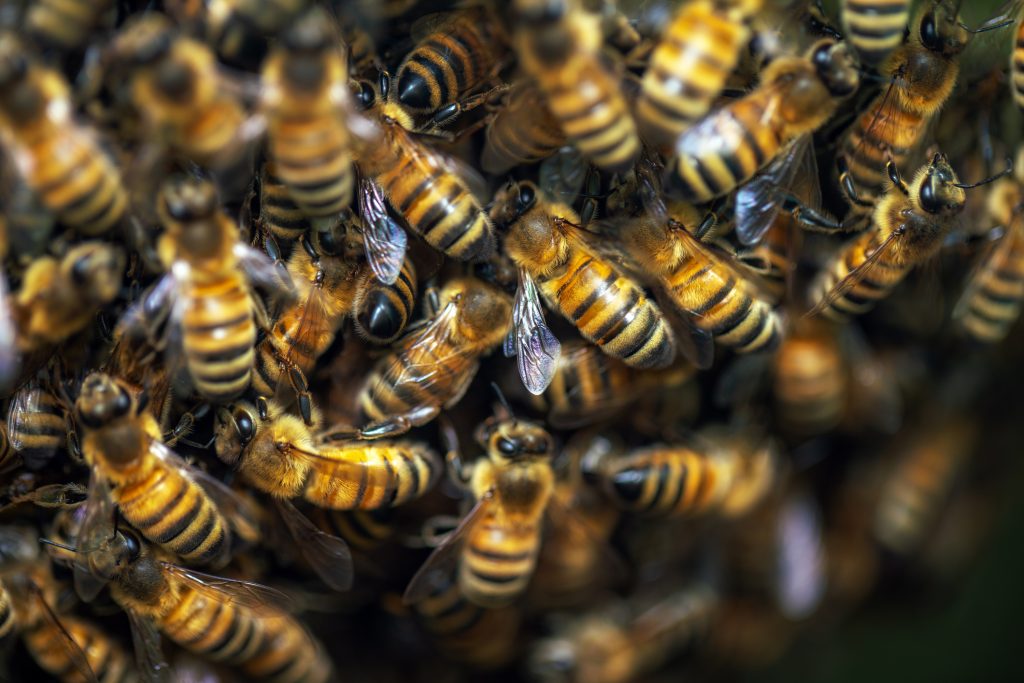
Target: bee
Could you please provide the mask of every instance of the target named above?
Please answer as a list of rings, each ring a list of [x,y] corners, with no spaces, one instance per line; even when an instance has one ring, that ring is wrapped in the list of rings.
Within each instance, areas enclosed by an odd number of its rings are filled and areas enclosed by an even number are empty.
[[[288,188],[278,175],[276,164],[268,159],[261,167],[259,178],[259,204],[258,213],[260,225],[278,239],[295,241],[311,229],[311,221],[292,197]]]
[[[364,381],[357,394],[361,413],[373,423],[359,431],[363,437],[380,437],[403,432],[431,421],[445,408],[450,408],[461,400],[477,372],[481,357],[491,352],[504,338],[511,324],[512,306],[510,298],[496,288],[472,277],[460,277],[448,281],[438,294],[433,314],[425,325],[399,340],[388,354],[379,360]]]
[[[800,320],[782,341],[772,361],[773,394],[780,423],[790,432],[802,435],[825,433],[839,424],[846,410],[848,383],[846,361],[836,333],[829,325],[811,320]]]
[[[847,40],[852,44],[863,63],[870,65],[880,65],[889,54],[902,43],[910,13],[911,0],[843,0],[841,14]]]
[[[118,64],[127,67],[131,103],[150,130],[162,144],[202,165],[216,167],[227,167],[241,157],[245,145],[254,134],[250,119],[240,102],[218,77],[216,57],[204,44],[179,34],[166,17],[158,13],[148,12],[131,18],[122,27],[114,40],[112,51]]]
[[[167,273],[126,315],[120,324],[121,330],[140,329],[152,337],[156,335],[155,324],[166,321],[171,336],[180,337],[180,346],[190,376],[198,392],[211,401],[226,402],[238,396],[249,386],[255,359],[256,317],[265,317],[265,312],[250,286],[250,281],[281,293],[285,286],[269,260],[264,254],[241,242],[237,226],[220,209],[216,189],[210,181],[182,176],[172,176],[165,181],[161,189],[157,209],[166,230],[158,241],[158,253]]]
[[[275,164],[275,174],[286,186],[290,196],[306,216],[315,222],[332,222],[351,203],[354,185],[353,152],[354,139],[348,125],[356,118],[349,89],[346,56],[327,14],[322,11],[310,11],[284,32],[278,45],[263,63],[261,79],[263,87],[262,106],[268,120],[268,154]]]
[[[1005,337],[1019,316],[1024,294],[1024,196],[1021,189],[1021,163],[1024,159],[1018,156],[1017,177],[1001,179],[993,186],[987,197],[987,214],[999,225],[1005,226],[1003,235],[984,255],[976,267],[953,313],[963,330],[975,340],[985,343],[999,342]]]
[[[514,31],[514,46],[522,68],[537,84],[566,137],[594,165],[608,172],[625,171],[636,161],[640,152],[640,140],[628,104],[617,79],[602,61],[600,17],[583,10],[577,0],[517,0],[513,3]]]
[[[451,534],[439,545],[411,581],[403,597],[405,604],[415,604],[427,596],[434,587],[436,571],[453,559],[458,559],[457,580],[460,592],[469,601],[482,607],[495,608],[510,605],[526,590],[534,571],[540,549],[544,518],[555,489],[555,475],[551,461],[554,456],[554,438],[538,424],[514,418],[507,409],[482,424],[476,432],[476,440],[486,451],[486,457],[465,465],[458,456],[457,447],[452,447],[448,458],[455,478],[473,497],[475,504]]]
[[[506,172],[514,166],[533,163],[549,157],[566,144],[566,137],[538,87],[532,81],[520,81],[508,93],[504,104],[495,113],[487,124],[481,166],[487,172],[497,174]]]
[[[98,144],[93,130],[75,119],[68,85],[61,74],[32,61],[27,50],[11,35],[4,35],[0,42],[0,141],[26,185],[39,196],[44,206],[64,224],[86,235],[100,235],[120,223],[127,207],[128,196],[119,170]]]
[[[353,322],[357,333],[372,343],[382,345],[389,344],[400,336],[405,329],[416,305],[418,291],[417,274],[412,261],[407,254],[403,259],[400,271],[394,283],[389,285],[380,281],[370,268],[363,268],[353,301]]]
[[[1024,21],[1018,22],[1014,47],[1011,53],[1009,70],[1010,76],[1013,99],[1014,102],[1019,109],[1024,109]]]
[[[448,13],[429,15],[419,20],[413,27],[413,36],[418,38],[416,46],[403,60],[396,75],[398,102],[409,111],[418,114],[437,112],[475,90],[493,75],[498,65],[504,40],[498,25],[485,7],[469,7]]]
[[[205,30],[207,39],[214,47],[219,57],[229,64],[254,69],[262,62],[267,50],[267,40],[280,32],[283,27],[287,27],[311,4],[310,0],[209,0],[205,15]]]
[[[42,470],[58,451],[66,445],[68,435],[67,410],[61,399],[45,386],[43,382],[32,380],[21,387],[13,397],[8,409],[6,435],[12,450],[29,470]]]
[[[397,266],[405,249],[406,235],[389,215],[385,201],[432,247],[459,261],[485,258],[494,248],[493,226],[472,192],[456,162],[429,147],[413,134],[418,131],[410,114],[400,104],[392,101],[390,76],[382,71],[376,92],[369,84],[363,84],[358,95],[360,102],[378,129],[379,141],[364,144],[357,154],[357,166],[364,177],[358,196],[360,213],[367,230],[367,244],[376,245],[367,251],[371,262],[382,260],[373,253],[392,254],[390,275],[380,277],[385,283],[392,283],[397,275]],[[428,126],[438,125],[435,119]]]
[[[383,507],[372,510],[330,510],[316,507],[312,512],[313,521],[321,531],[344,540],[352,549],[364,553],[368,553],[376,549],[394,536],[396,529],[394,522],[395,508],[389,507]]]
[[[258,584],[198,573],[171,563],[131,531],[119,531],[107,538],[92,560],[101,573],[111,578],[111,597],[128,615],[143,674],[153,676],[168,668],[160,650],[160,634],[164,635],[185,649],[210,660],[239,668],[248,677],[294,683],[324,683],[332,674],[332,667],[321,646],[283,607],[289,600],[282,593]],[[51,542],[57,549],[59,558],[74,560],[78,550]]]
[[[644,595],[584,614],[562,624],[555,634],[538,640],[528,656],[528,668],[534,680],[550,683],[623,683],[643,679],[645,675],[658,669],[692,643],[702,641],[712,629],[720,598],[709,586],[697,583],[655,596]]]
[[[727,518],[735,518],[746,514],[770,492],[778,465],[774,447],[769,440],[757,440],[752,434],[742,433],[727,435],[718,430],[710,430],[689,443],[657,444],[635,449],[619,457],[606,458],[590,465],[596,474],[604,490],[614,504],[625,511],[660,516],[690,516],[716,514]]]
[[[86,2],[54,0],[41,0],[30,5],[25,18],[26,27],[30,34],[42,42],[66,51],[79,49],[85,46],[114,5],[113,0],[99,0],[95,2]]]
[[[118,248],[96,240],[78,244],[60,258],[45,256],[33,261],[23,276],[21,285],[11,298],[13,319],[17,333],[17,347],[24,353],[59,344],[88,326],[102,307],[111,302],[119,293],[125,265],[124,253]]]
[[[671,327],[656,304],[646,296],[643,289],[614,262],[589,245],[577,214],[568,206],[547,200],[532,182],[519,182],[506,186],[495,199],[492,216],[507,226],[504,249],[519,268],[520,281],[516,296],[514,329],[505,351],[515,350],[524,384],[534,395],[542,392],[551,381],[560,351],[557,341],[546,326],[538,296],[538,288],[548,305],[575,325],[583,337],[631,367],[642,369],[667,367],[675,358],[676,344]]]
[[[818,129],[835,113],[842,99],[857,90],[859,75],[854,58],[846,44],[828,38],[815,42],[803,57],[792,56],[776,58],[762,71],[760,85],[750,93],[716,110],[680,135],[675,144],[675,159],[670,163],[666,179],[666,188],[687,202],[701,203],[726,194],[752,178],[798,141]]]
[[[763,0],[701,0],[681,5],[652,52],[643,77],[640,96],[636,104],[637,121],[645,135],[656,147],[671,145],[682,132],[706,115],[739,62],[744,48],[751,38],[750,21],[761,9]]]

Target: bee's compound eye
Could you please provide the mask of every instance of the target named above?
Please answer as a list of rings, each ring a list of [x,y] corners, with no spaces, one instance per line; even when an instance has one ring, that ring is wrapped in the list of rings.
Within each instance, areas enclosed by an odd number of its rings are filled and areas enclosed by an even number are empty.
[[[501,453],[507,455],[516,455],[519,451],[519,443],[504,437],[499,437],[496,443],[496,446]]]
[[[920,40],[924,47],[932,51],[938,51],[941,47],[941,42],[938,33],[936,21],[936,17],[934,12],[928,12],[923,18],[920,25]]]
[[[536,201],[536,194],[533,186],[526,184],[519,186],[519,189],[517,203],[517,209],[519,213],[523,213],[533,207]]]
[[[120,390],[113,406],[113,416],[118,417],[128,414],[132,406],[132,399],[125,390]]]

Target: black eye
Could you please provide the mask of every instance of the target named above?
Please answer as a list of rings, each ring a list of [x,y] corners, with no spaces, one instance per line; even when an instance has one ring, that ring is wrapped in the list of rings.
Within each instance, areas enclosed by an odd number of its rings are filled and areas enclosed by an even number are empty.
[[[320,253],[331,256],[339,254],[339,244],[333,231],[331,230],[326,230],[317,233],[317,243]]]
[[[252,419],[248,413],[244,411],[238,411],[233,417],[240,438],[243,443],[248,443],[253,438],[255,430],[254,423]]]
[[[513,441],[500,436],[497,442],[497,447],[500,452],[506,455],[514,455],[518,453],[520,449],[518,442]]]
[[[943,208],[943,203],[936,194],[933,180],[930,176],[922,185],[920,192],[920,203],[923,210],[929,213],[935,214],[941,212]]]
[[[356,98],[362,108],[370,108],[374,103],[376,98],[376,94],[370,84],[366,82],[360,82],[358,90],[356,94]]]
[[[941,47],[941,42],[938,34],[935,15],[933,12],[929,12],[922,20],[920,27],[920,38],[924,47],[931,51],[939,51]]]
[[[379,76],[379,85],[380,95],[382,100],[387,100],[389,95],[390,87],[390,75],[386,72],[381,72]]]
[[[128,553],[129,561],[137,559],[141,553],[141,546],[137,538],[132,534],[123,534],[125,549]]]
[[[531,185],[521,185],[519,189],[517,204],[517,210],[520,214],[524,213],[534,206],[536,199],[535,191]]]
[[[113,410],[113,416],[118,417],[126,415],[131,410],[132,404],[132,398],[123,390],[119,392],[119,393],[114,403]]]
[[[71,273],[73,282],[78,285],[85,285],[88,281],[90,269],[90,257],[87,255],[76,260],[72,267]]]

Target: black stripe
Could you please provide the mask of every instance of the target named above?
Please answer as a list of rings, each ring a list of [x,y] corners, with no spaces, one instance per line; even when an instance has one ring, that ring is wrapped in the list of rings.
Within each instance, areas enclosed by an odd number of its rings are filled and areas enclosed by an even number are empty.
[[[631,320],[630,316],[635,313],[634,308],[639,298],[639,292],[633,286],[629,290],[629,299],[609,316],[602,326],[591,335],[599,345],[606,345],[621,334]]]
[[[746,318],[750,311],[752,302],[749,298],[745,298],[727,317],[714,323],[712,331],[713,335],[718,336],[725,335],[732,331],[741,324]]]
[[[699,175],[711,194],[718,195],[724,191],[722,187],[718,184],[716,179],[709,173],[702,160],[698,157],[693,157],[692,159]]]
[[[574,309],[570,311],[568,316],[570,320],[577,321],[614,285],[619,276],[613,269],[609,273],[600,284],[592,288],[585,299]],[[589,259],[575,272],[580,273],[591,261]],[[561,295],[563,287],[559,287],[556,297]]]
[[[403,215],[407,214],[412,205],[421,198],[422,195],[429,191],[429,188],[434,181],[433,177],[427,176],[423,176],[413,191],[408,192],[402,200],[397,208]],[[405,170],[409,165],[407,162],[403,167],[402,174],[404,174]],[[402,175],[399,175],[397,179],[402,180]],[[394,191],[390,195],[394,197]]]
[[[161,534],[153,539],[161,545],[165,545],[169,543],[186,531],[194,519],[198,516],[202,509],[202,500],[199,495],[194,495],[192,505],[174,521],[172,525]]]
[[[216,526],[218,520],[218,516],[211,508],[206,508],[208,513],[205,520],[200,528],[194,532],[186,542],[177,549],[177,553],[184,556],[193,554],[212,534]],[[201,557],[195,558],[199,563],[216,557],[220,552],[223,542],[223,532],[216,541]]]
[[[212,602],[214,607],[213,612],[208,620],[206,629],[200,631],[194,634],[190,637],[177,642],[182,645],[187,647],[198,643],[209,633],[209,629],[215,624],[225,608],[226,602],[218,601]],[[229,640],[232,632],[232,624],[229,624],[219,640],[214,643],[207,652],[222,646]],[[211,601],[203,601],[207,604],[211,604]]]
[[[684,466],[680,468],[680,474],[678,479],[678,483],[676,491],[671,500],[669,505],[664,509],[668,512],[674,511],[679,504],[686,489],[689,471],[688,467]]]
[[[754,341],[763,331],[766,325],[769,321],[769,316],[764,312],[763,307],[759,307],[755,313],[758,317],[756,323],[752,325],[750,331],[745,335],[733,343],[734,346],[741,348],[746,346]]]
[[[198,352],[190,349],[189,357],[195,362],[201,363],[205,365],[225,363],[234,360],[247,353],[253,348],[250,343],[246,342],[214,352]]]
[[[385,457],[381,458],[387,474],[384,493],[382,497],[386,505],[390,506],[394,504],[399,490],[399,477],[396,473],[394,468],[391,463],[389,458]],[[404,458],[404,454],[399,451],[400,457]]]
[[[703,315],[709,311],[715,306],[722,302],[734,288],[736,285],[734,276],[730,274],[729,278],[725,284],[720,286],[716,292],[695,308],[691,313],[695,315]]]
[[[185,485],[179,487],[174,496],[163,506],[157,511],[148,517],[134,520],[133,524],[138,527],[148,529],[169,515],[180,502],[189,490]],[[168,475],[165,473],[163,478],[158,481],[153,489],[164,488],[168,485]]]
[[[670,471],[668,463],[663,462],[658,468],[656,478],[657,485],[654,493],[645,511],[650,512],[659,506],[660,499],[664,492],[665,485],[670,475]]]
[[[473,570],[473,575],[484,582],[492,584],[510,584],[522,580],[522,575],[518,573],[510,575],[497,575],[487,572],[481,572]]]
[[[759,169],[766,161],[763,149],[757,139],[749,128],[740,122],[738,126],[742,133],[744,143],[751,149],[754,155],[756,165]]]

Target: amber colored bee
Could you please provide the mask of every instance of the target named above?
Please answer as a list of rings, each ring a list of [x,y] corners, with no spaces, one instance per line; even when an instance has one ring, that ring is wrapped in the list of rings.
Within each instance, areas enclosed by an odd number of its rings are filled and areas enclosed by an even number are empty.
[[[417,44],[403,59],[396,76],[398,102],[408,110],[420,114],[435,112],[456,102],[482,85],[493,75],[502,53],[503,36],[497,24],[486,7],[470,7],[448,13],[429,15],[421,19],[412,29],[414,37],[418,37]]]
[[[259,195],[258,216],[261,226],[278,239],[287,240],[297,240],[312,228],[309,218],[293,199],[288,188],[277,174],[276,163],[268,160],[261,166],[259,178]]]
[[[358,402],[363,415],[374,423],[362,430],[363,436],[384,436],[405,431],[433,420],[443,408],[450,408],[462,398],[476,374],[481,358],[501,343],[510,326],[512,307],[509,297],[499,290],[477,279],[463,277],[450,280],[439,292],[436,311],[427,324],[399,340],[388,354],[375,365],[358,391]]]
[[[104,20],[108,18],[114,5],[112,0],[41,0],[31,3],[25,18],[27,30],[40,41],[63,50],[75,50],[84,47]]]
[[[21,387],[13,397],[9,406],[6,425],[6,434],[10,446],[29,470],[42,470],[58,451],[66,446],[68,435],[67,408],[57,396],[40,381],[32,380]]]
[[[88,326],[102,307],[113,300],[119,291],[125,262],[123,253],[117,248],[103,242],[84,242],[70,249],[60,260],[49,256],[35,260],[26,271],[20,289],[12,296],[13,316],[17,332],[17,347],[23,351],[30,351],[60,343]]]
[[[488,123],[481,161],[482,168],[489,173],[502,173],[517,165],[534,163],[550,156],[566,144],[566,137],[536,84],[529,81],[521,81],[515,85],[507,95],[504,103],[495,113]]]
[[[678,137],[675,146],[675,157],[669,164],[666,187],[685,201],[700,203],[727,194],[765,168],[797,141],[821,127],[836,111],[842,99],[856,90],[859,83],[859,72],[848,47],[831,39],[823,39],[813,44],[804,56],[780,57],[769,63],[762,72],[759,86],[747,95],[719,108]]]
[[[576,0],[517,0],[513,3],[514,29],[514,45],[521,67],[536,83],[547,99],[550,108],[570,142],[593,164],[608,172],[625,171],[635,162],[640,152],[640,140],[628,105],[617,78],[607,67],[600,54],[602,35],[599,17],[583,10]]]
[[[437,569],[452,559],[458,559],[457,581],[461,595],[476,605],[493,608],[509,605],[526,590],[535,569],[541,542],[544,518],[555,489],[555,476],[551,462],[554,455],[554,438],[538,424],[502,414],[485,422],[477,431],[477,440],[486,450],[486,457],[467,465],[454,455],[448,456],[455,476],[472,496],[475,503],[454,532],[443,541],[411,580],[403,599],[408,604],[416,603],[431,593]]]
[[[841,11],[841,15],[847,38],[856,50],[862,62],[872,65],[881,64],[889,54],[901,44],[906,30],[911,8],[911,0],[843,0]]]
[[[0,39],[0,143],[27,185],[62,223],[87,235],[99,235],[121,222],[129,199],[120,172],[98,143],[92,130],[75,119],[69,86],[60,73],[32,61],[27,50],[9,34]]]
[[[762,0],[702,0],[681,5],[663,33],[652,53],[643,77],[641,94],[636,104],[637,121],[646,138],[658,146],[669,146],[681,133],[708,113],[742,56],[742,51],[751,38],[750,21],[762,7]]]
[[[846,362],[836,334],[827,324],[816,324],[810,320],[802,321],[783,340],[774,356],[772,369],[773,391],[779,420],[787,430],[799,434],[820,434],[828,431],[840,423],[846,408],[847,390],[847,378]]]
[[[397,530],[394,523],[395,507],[382,507],[372,510],[335,510],[316,508],[311,512],[312,521],[324,532],[342,539],[354,550],[364,553],[373,551],[392,538]]]

